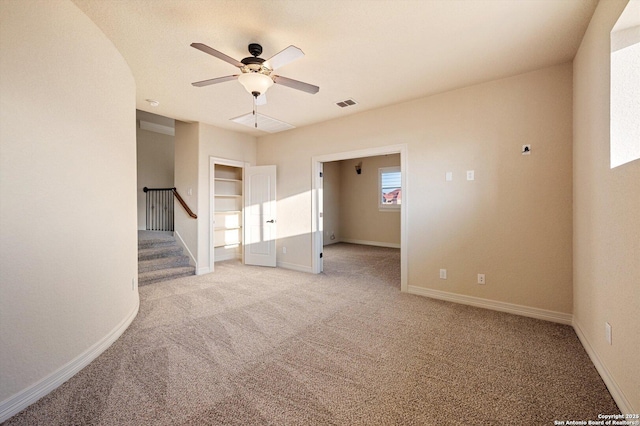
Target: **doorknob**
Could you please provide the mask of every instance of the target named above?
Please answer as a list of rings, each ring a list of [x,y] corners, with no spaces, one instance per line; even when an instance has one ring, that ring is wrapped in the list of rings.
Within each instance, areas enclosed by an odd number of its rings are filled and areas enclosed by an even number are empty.
[[[271,219],[273,220],[269,220],[265,222],[267,223],[275,223],[275,220]]]

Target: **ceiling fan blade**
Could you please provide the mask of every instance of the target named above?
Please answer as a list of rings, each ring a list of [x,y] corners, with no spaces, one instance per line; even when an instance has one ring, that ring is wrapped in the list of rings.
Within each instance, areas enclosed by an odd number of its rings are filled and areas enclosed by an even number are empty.
[[[273,75],[274,82],[288,87],[306,92],[311,94],[315,94],[319,91],[319,87],[317,86],[306,83],[296,80],[276,75]]]
[[[261,105],[265,105],[267,102],[266,93],[262,93],[264,94],[259,95],[256,100],[256,105],[261,106]]]
[[[272,70],[275,70],[291,62],[304,56],[304,54],[302,50],[292,45],[291,45],[273,56],[265,62],[266,66]]]
[[[221,77],[192,83],[193,86],[200,87],[206,86],[210,85],[224,82],[232,80],[237,79],[239,75],[231,75],[229,76]]]
[[[192,43],[191,46],[206,53],[218,58],[235,66],[240,68],[244,65],[242,63],[229,56],[218,51],[204,44],[200,43]]]

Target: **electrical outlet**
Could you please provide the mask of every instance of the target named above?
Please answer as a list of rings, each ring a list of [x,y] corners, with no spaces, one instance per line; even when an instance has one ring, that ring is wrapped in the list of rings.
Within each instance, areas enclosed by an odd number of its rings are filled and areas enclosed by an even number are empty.
[[[477,283],[482,285],[486,284],[485,278],[485,274],[478,274],[477,277]]]
[[[469,170],[466,172],[467,180],[470,181],[471,181],[475,180],[475,174],[474,170]]]
[[[605,322],[605,336],[606,340],[609,345],[612,345],[612,329],[611,325],[607,322]]]
[[[283,246],[282,249],[282,253],[285,254],[287,253],[287,251],[286,247]]]
[[[445,269],[440,269],[440,279],[447,279],[447,270]]]
[[[452,181],[452,172],[446,172],[445,175],[445,181]]]
[[[530,155],[531,151],[531,145],[527,144],[526,145],[522,145],[522,155]]]

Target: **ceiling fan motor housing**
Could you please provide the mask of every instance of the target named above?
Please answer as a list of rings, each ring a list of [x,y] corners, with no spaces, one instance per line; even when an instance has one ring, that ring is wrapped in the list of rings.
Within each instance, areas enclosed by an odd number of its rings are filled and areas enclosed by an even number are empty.
[[[245,65],[240,69],[244,73],[252,73],[250,72],[259,73],[270,75],[271,70],[264,66],[265,59],[257,57],[262,53],[262,45],[255,43],[251,43],[248,47],[249,52],[254,56],[244,58],[240,62]]]
[[[243,59],[240,62],[246,65],[261,65],[265,60],[261,58],[255,57],[247,57]]]
[[[256,43],[251,43],[248,47],[249,52],[254,56],[250,57],[246,57],[240,61],[245,66],[241,68],[243,73],[253,72],[268,75],[271,73],[271,69],[264,65],[265,59],[257,57],[262,53],[262,46]]]

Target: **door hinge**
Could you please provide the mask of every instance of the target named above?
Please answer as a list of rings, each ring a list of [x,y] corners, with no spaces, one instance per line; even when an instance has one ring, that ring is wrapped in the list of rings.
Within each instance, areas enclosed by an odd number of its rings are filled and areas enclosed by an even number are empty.
[[[320,253],[320,258],[323,258],[323,253]]]
[[[319,172],[319,177],[322,178],[323,176],[323,172]]]

